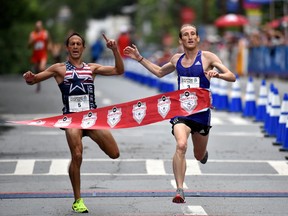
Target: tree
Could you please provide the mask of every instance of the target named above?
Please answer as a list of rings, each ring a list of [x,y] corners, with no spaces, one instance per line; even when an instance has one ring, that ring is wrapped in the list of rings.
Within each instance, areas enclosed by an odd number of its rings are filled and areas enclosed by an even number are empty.
[[[12,1],[1,1],[0,14],[1,14],[0,25],[0,36],[1,34],[0,43],[0,74],[15,73],[19,73],[21,69],[28,68],[29,64],[29,52],[27,49],[27,45],[29,32],[32,27],[31,20],[34,20],[38,17],[40,17],[41,11],[37,9],[39,8],[37,0],[14,0]]]
[[[81,33],[85,32],[87,19],[94,18],[102,18],[110,14],[120,14],[123,6],[126,5],[135,3],[135,0],[124,0],[120,1],[116,0],[84,0],[80,1],[76,0],[15,0],[11,1],[1,0],[0,12],[1,16],[0,23],[0,74],[18,73],[22,73],[30,68],[30,60],[31,50],[27,49],[27,44],[30,31],[34,28],[34,25],[37,20],[42,20],[45,26],[48,30],[54,41],[63,42],[69,29],[74,29]],[[63,22],[59,22],[59,10],[64,6],[68,6],[71,12],[71,17],[67,20]]]
[[[181,24],[181,9],[184,7],[188,7],[193,8],[196,14],[195,24],[197,24],[201,21],[203,0],[196,0],[192,1],[182,0],[139,0],[138,3],[138,9],[135,16],[136,18],[135,25],[137,26],[137,30],[139,34],[143,36],[146,43],[154,43],[161,44],[162,36],[167,33],[171,35],[175,38],[175,45],[178,44],[178,34],[179,28]],[[151,27],[151,34],[147,34],[142,30],[146,27],[142,26],[148,23]]]

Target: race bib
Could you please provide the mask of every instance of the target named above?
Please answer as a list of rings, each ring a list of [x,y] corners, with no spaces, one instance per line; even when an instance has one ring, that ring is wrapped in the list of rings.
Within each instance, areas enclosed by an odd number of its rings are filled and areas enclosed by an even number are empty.
[[[181,76],[180,79],[180,90],[184,89],[193,88],[199,88],[200,86],[200,78],[198,77],[187,77]]]
[[[72,95],[74,96],[69,96],[69,111],[72,112],[78,112],[85,111],[90,109],[89,102],[89,96],[87,95]]]
[[[42,41],[37,41],[34,45],[34,49],[36,50],[40,50],[44,48],[44,42]]]

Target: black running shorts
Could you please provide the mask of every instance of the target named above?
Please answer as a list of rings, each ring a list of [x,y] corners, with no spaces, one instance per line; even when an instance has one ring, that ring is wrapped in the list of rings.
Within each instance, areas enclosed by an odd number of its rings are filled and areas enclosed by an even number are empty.
[[[191,134],[198,133],[204,136],[208,135],[211,127],[213,126],[211,126],[202,124],[192,120],[189,120],[182,118],[177,117],[173,119],[173,122],[171,119],[170,123],[172,124],[172,133],[174,136],[174,126],[177,124],[182,123],[189,127],[191,130]]]

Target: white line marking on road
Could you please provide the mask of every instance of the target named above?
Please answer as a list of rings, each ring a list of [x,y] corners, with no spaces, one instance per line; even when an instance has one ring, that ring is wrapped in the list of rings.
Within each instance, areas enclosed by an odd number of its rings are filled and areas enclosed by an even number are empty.
[[[186,163],[186,167],[187,165],[186,171],[186,175],[201,175],[202,173],[200,169],[199,162],[195,160],[188,160],[187,158]]]
[[[279,175],[288,175],[288,166],[287,162],[283,161],[268,161],[269,164],[277,171]]]
[[[35,163],[35,160],[18,160],[16,166],[15,170],[14,175],[29,175],[33,174],[34,167]]]
[[[52,160],[48,175],[67,175],[68,171],[68,168],[70,161],[69,159],[59,159],[55,160]]]
[[[37,176],[50,175],[68,175],[67,171],[70,160],[71,159],[7,159],[1,159],[0,164],[9,162],[14,163],[16,162],[15,171],[12,173],[1,173],[0,176],[19,175],[33,175]],[[199,167],[199,162],[195,160],[188,159],[189,168],[193,171],[187,170],[186,176],[195,176],[199,175],[204,176],[252,176],[256,177],[271,176],[277,177],[278,176],[288,176],[288,166],[287,161],[269,160],[214,160],[210,159],[208,163],[263,163],[269,165],[275,169],[277,173],[238,173],[202,173]],[[138,172],[130,173],[98,173],[82,173],[82,175],[89,176],[161,176],[159,175],[174,176],[170,169],[168,174],[165,169],[165,163],[172,161],[169,159],[164,160],[148,159],[118,159],[112,161],[117,162],[144,162],[144,166],[146,166],[146,173],[136,173]],[[33,173],[35,164],[37,162],[51,162],[50,170],[45,173]],[[83,162],[110,162],[113,160],[107,159],[83,159]]]
[[[203,176],[213,176],[220,177],[218,176],[229,177],[271,177],[288,176],[288,175],[270,174],[239,174],[215,173],[204,173],[200,175]],[[160,175],[150,175],[146,173],[81,173],[81,175],[86,176],[112,176],[137,177],[141,176],[143,177],[154,176],[156,177]],[[58,176],[63,175],[61,176],[66,176],[68,175],[68,171],[66,174],[42,173],[29,174],[29,176]],[[12,176],[17,174],[6,173],[0,173],[0,176]],[[167,174],[164,176],[173,176],[173,174]],[[19,175],[28,176],[28,174],[18,174]],[[185,175],[188,176],[192,176],[190,175]]]
[[[149,159],[141,158],[135,159],[137,158],[119,159],[113,159],[115,160],[104,158],[97,158],[99,159],[93,158],[86,158],[82,161],[89,162],[135,162],[145,162],[148,160],[155,161],[159,161],[159,159]],[[288,163],[288,161],[284,160],[238,160],[232,160],[226,159],[228,160],[214,159],[209,159],[208,162],[219,163],[262,163],[275,162],[279,162]],[[20,160],[24,160],[22,161],[29,160],[33,160],[43,162],[48,162],[53,160],[57,160],[60,158],[39,158],[37,159],[0,159],[0,163],[3,162],[16,162]],[[170,159],[161,159],[162,162],[172,162],[172,160]],[[69,158],[65,158],[62,160],[70,160]],[[193,161],[195,159],[185,159]],[[199,162],[195,160],[195,162]]]
[[[146,169],[148,174],[151,175],[165,175],[166,173],[164,165],[164,161],[162,160],[155,160],[149,159],[147,160],[146,161]]]
[[[185,215],[193,215],[202,216],[206,216],[208,215],[202,207],[203,206],[184,206],[183,208],[182,206],[182,211],[184,214]]]

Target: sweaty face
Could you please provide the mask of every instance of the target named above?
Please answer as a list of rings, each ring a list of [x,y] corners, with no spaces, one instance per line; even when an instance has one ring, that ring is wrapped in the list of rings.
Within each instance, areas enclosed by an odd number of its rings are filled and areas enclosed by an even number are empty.
[[[71,58],[76,59],[80,58],[83,52],[84,48],[82,39],[79,36],[76,35],[72,36],[69,40],[69,42],[67,48],[69,55]]]
[[[195,48],[198,44],[200,40],[199,36],[197,35],[196,28],[192,26],[185,26],[187,27],[183,27],[181,30],[182,39],[180,39],[180,42],[183,46],[184,47],[188,49],[191,48]]]

